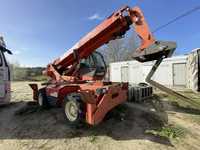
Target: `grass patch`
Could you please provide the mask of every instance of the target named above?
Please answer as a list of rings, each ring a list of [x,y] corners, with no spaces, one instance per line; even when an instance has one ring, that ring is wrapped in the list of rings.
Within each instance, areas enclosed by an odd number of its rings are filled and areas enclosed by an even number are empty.
[[[183,128],[179,126],[169,125],[167,126],[165,126],[160,129],[156,130],[146,130],[145,133],[147,134],[151,134],[157,136],[164,137],[170,139],[177,139],[183,137],[184,137],[184,136],[186,132],[187,131]]]
[[[29,78],[30,81],[40,81],[44,82],[48,80],[46,76],[40,75],[32,77]]]
[[[164,93],[157,93],[156,96],[161,99],[167,99],[172,106],[174,106],[178,108],[179,107],[183,107],[188,109],[190,108],[194,109],[198,107],[196,105],[200,106],[200,97],[199,95],[195,93],[190,91],[185,91],[187,92],[183,91],[185,92],[177,92],[191,99],[190,101],[191,103],[188,102],[184,100],[168,94]]]
[[[160,94],[156,94],[155,96],[160,99],[167,98],[167,100],[169,100],[172,104],[181,105],[185,105],[183,106],[188,105],[188,103],[183,101],[176,97],[165,93],[158,93]]]
[[[97,142],[98,138],[96,135],[92,135],[89,139],[90,142],[94,144],[95,143]]]
[[[193,115],[189,117],[191,120],[191,121],[200,125],[200,116],[198,115]]]

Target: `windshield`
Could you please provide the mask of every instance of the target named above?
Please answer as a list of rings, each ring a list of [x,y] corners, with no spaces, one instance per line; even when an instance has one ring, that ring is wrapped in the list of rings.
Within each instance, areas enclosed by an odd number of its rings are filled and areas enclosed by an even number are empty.
[[[106,68],[106,66],[103,58],[102,55],[97,52],[93,52],[92,55],[90,55],[87,59],[83,59],[81,60],[81,64],[85,64],[84,65],[89,67],[90,68]]]
[[[85,75],[87,74],[88,76],[97,77],[103,77],[106,73],[106,65],[102,55],[98,52],[94,52],[88,57],[86,58],[88,59],[82,59],[80,63],[80,74]]]

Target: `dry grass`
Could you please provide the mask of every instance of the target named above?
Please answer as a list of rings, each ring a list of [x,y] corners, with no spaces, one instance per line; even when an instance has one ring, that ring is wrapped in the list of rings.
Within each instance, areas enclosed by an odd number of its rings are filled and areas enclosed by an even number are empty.
[[[32,91],[28,86],[29,82],[14,82],[12,85],[12,98],[13,104],[5,107],[0,107],[0,149],[10,150],[33,149],[40,149],[44,150],[48,149],[76,149],[80,150],[85,149],[107,149],[112,150],[125,149],[140,149],[144,150],[155,149],[153,150],[164,149],[170,150],[179,149],[199,149],[200,145],[199,141],[200,139],[200,122],[191,120],[199,120],[199,110],[185,108],[181,104],[175,105],[169,101],[170,97],[166,95],[159,98],[164,99],[163,104],[163,110],[153,108],[153,105],[149,102],[142,104],[127,104],[120,106],[111,112],[102,124],[94,127],[90,127],[84,124],[76,127],[70,127],[66,122],[62,114],[62,108],[54,108],[47,110],[40,109],[35,105],[27,105],[27,102],[32,100]],[[171,128],[165,128],[166,126],[162,121],[164,116],[168,116],[168,123],[186,130],[184,137],[180,136],[178,140],[165,136],[162,134],[171,136],[173,131],[173,136],[177,136],[178,131]],[[146,131],[161,131],[160,134],[147,134]]]
[[[32,91],[30,87],[29,86],[30,83],[36,83],[40,86],[41,83],[39,82],[12,82],[11,84],[12,90],[11,88],[12,92],[12,100],[13,102],[26,101],[30,101],[32,98]]]

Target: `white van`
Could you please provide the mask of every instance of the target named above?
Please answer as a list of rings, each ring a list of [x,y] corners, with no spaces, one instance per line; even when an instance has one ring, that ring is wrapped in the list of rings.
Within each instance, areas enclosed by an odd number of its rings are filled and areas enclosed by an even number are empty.
[[[11,85],[10,78],[10,71],[9,66],[6,60],[5,53],[12,54],[10,50],[6,49],[6,47],[5,43],[2,36],[1,38],[0,36],[0,105],[4,104],[8,104],[10,102],[11,96],[11,87],[10,83]]]

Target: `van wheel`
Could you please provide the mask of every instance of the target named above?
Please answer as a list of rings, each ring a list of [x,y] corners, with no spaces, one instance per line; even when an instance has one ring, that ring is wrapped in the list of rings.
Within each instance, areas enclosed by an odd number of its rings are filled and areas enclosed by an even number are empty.
[[[73,93],[68,95],[67,95],[64,101],[63,110],[64,108],[64,114],[68,122],[72,125],[77,125],[77,124],[82,122],[84,117],[83,106],[83,102],[82,102],[80,97],[77,93]]]
[[[45,88],[43,88],[39,90],[38,93],[38,105],[43,108],[48,108],[49,106],[48,101],[46,96],[46,92]]]

